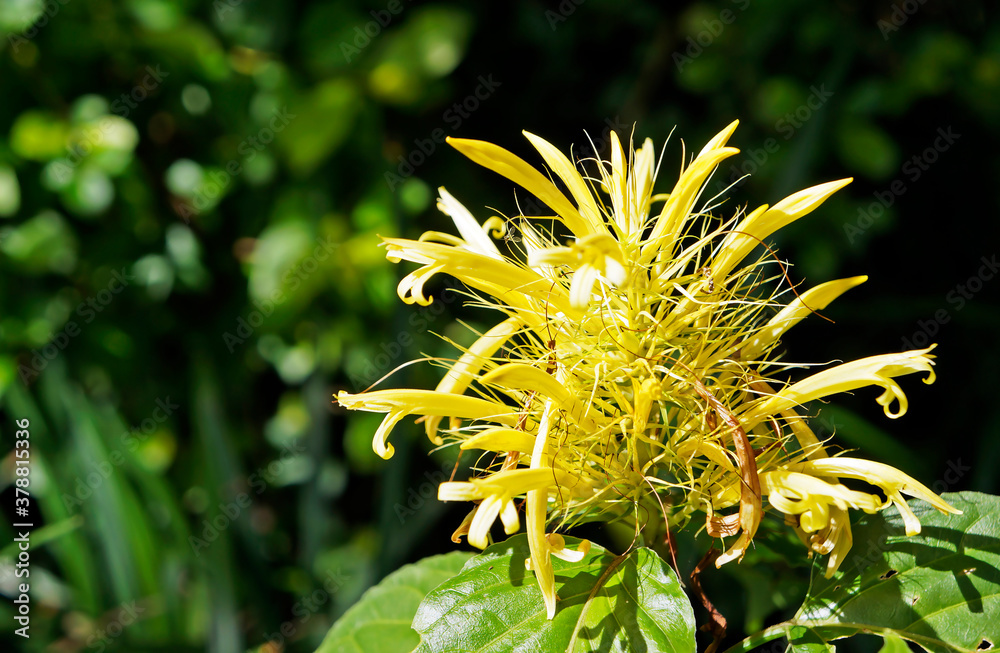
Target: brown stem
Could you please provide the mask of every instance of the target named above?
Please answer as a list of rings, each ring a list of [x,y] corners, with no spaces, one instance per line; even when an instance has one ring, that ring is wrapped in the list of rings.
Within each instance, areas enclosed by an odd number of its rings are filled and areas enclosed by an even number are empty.
[[[700,574],[715,561],[720,552],[712,546],[690,574],[692,590],[697,596],[706,610],[709,614],[709,621],[701,626],[700,630],[707,630],[713,637],[712,643],[706,648],[705,653],[714,653],[725,636],[727,628],[727,621],[706,595],[700,583]]]

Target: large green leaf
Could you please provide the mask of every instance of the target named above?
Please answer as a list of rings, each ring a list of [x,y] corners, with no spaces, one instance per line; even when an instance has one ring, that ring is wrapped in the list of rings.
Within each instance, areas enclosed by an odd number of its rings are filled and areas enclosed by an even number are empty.
[[[800,626],[795,626],[788,629],[787,634],[789,645],[787,651],[790,653],[833,653],[837,650],[834,645],[828,643],[820,634],[813,630]]]
[[[892,635],[890,635],[884,638],[882,646],[878,653],[911,653],[911,650],[908,644],[902,639]]]
[[[490,547],[467,563],[463,571],[428,594],[412,623],[422,640],[415,653],[437,653],[460,651],[464,653],[613,652],[695,652],[695,622],[692,608],[671,568],[652,551],[641,547],[620,558],[595,545],[578,564],[553,559],[559,600],[555,619],[547,620],[540,590],[532,573],[525,571],[525,560],[530,556],[526,537],[522,534]],[[568,544],[575,547],[578,541],[568,538]]]
[[[470,553],[453,552],[448,554],[426,558],[414,564],[407,565],[392,573],[371,589],[334,624],[315,653],[410,653],[419,644],[419,638],[410,625],[421,601],[429,591],[461,570],[464,563],[470,559]]]
[[[920,536],[906,537],[901,517],[895,509],[863,517],[854,528],[854,547],[841,568],[831,579],[815,578],[811,593],[791,624],[810,627],[828,640],[861,632],[904,638],[934,653],[993,650],[1000,641],[1000,498],[979,493],[967,492],[942,495],[950,504],[964,512],[960,515],[944,515],[920,500],[910,504],[923,525]]]

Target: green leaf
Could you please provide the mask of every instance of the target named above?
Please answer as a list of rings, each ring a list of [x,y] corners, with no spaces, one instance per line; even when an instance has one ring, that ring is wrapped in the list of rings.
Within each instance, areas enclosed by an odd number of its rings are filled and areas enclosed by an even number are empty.
[[[961,651],[970,653],[995,649],[1000,643],[1000,538],[1000,497],[965,491],[941,496],[964,514],[944,515],[920,500],[910,504],[923,526],[920,536],[906,537],[902,519],[895,509],[863,517],[853,529],[854,547],[839,571],[830,579],[815,577],[812,590],[791,624],[812,627],[827,640],[862,632],[898,637],[915,643],[934,653]]]
[[[844,120],[838,127],[835,143],[839,155],[846,165],[871,179],[880,180],[888,180],[898,168],[900,161],[900,152],[893,139],[884,131],[870,121],[854,118]]]
[[[0,164],[0,217],[5,218],[15,215],[20,207],[20,186],[15,171],[8,165]]]
[[[315,653],[410,653],[419,644],[419,636],[409,627],[421,601],[428,592],[460,571],[472,554],[456,552],[430,557],[398,569],[366,592],[333,626]]]
[[[911,649],[904,639],[894,636],[886,636],[883,645],[878,653],[911,653]]]
[[[78,254],[78,243],[73,229],[59,214],[50,210],[45,210],[6,232],[0,240],[0,252],[17,262],[21,271],[33,274],[52,272],[67,274],[75,268]]]
[[[459,650],[470,653],[535,653],[542,651],[592,652],[695,652],[695,622],[692,608],[671,568],[652,551],[641,547],[620,558],[595,545],[577,564],[553,559],[559,602],[554,620],[547,620],[541,592],[532,573],[525,571],[525,561],[530,556],[526,536],[521,534],[491,547],[471,560],[460,573],[426,595],[412,624],[422,639],[415,653],[432,653]],[[567,537],[567,546],[575,547],[578,541]]]
[[[836,647],[828,643],[815,630],[799,626],[789,628],[788,634],[789,646],[790,651],[794,653],[835,653]]]
[[[346,78],[338,78],[321,83],[312,91],[295,104],[290,111],[276,111],[274,115],[287,122],[276,141],[284,150],[288,166],[292,171],[301,175],[308,175],[342,144],[351,132],[356,117],[362,107],[362,96],[355,84]]]

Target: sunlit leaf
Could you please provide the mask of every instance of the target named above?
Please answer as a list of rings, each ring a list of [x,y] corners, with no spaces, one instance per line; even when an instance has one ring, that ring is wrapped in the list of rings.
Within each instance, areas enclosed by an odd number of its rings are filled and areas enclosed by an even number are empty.
[[[541,651],[591,652],[595,650],[626,653],[643,650],[647,653],[695,651],[695,623],[692,607],[670,567],[648,548],[636,548],[622,558],[594,545],[579,563],[552,560],[560,599],[554,619],[548,621],[540,590],[532,573],[524,570],[529,554],[526,536],[521,534],[490,547],[470,561],[459,574],[429,593],[416,615],[412,626],[421,634],[421,642],[415,653],[431,653],[459,650],[478,653],[534,653]],[[579,540],[566,538],[568,547],[577,547]]]
[[[75,267],[77,255],[77,244],[75,236],[66,221],[58,214],[52,211],[45,211],[5,233],[0,240],[0,251],[12,259],[18,262],[23,270],[35,273],[48,271],[62,273],[67,273]]]
[[[463,552],[452,552],[447,554],[426,558],[417,563],[405,566],[388,576],[364,594],[358,603],[345,613],[329,632],[315,653],[410,653],[419,642],[419,635],[409,626],[420,602],[428,592],[457,573],[471,556]]]
[[[311,171],[336,150],[350,133],[356,116],[361,107],[361,97],[355,85],[346,79],[336,79],[321,84],[301,100],[287,109],[283,108],[275,113],[274,125],[280,126],[278,141],[284,151],[289,167],[296,173],[305,174]]]
[[[963,515],[944,515],[920,500],[910,504],[923,525],[920,536],[907,537],[897,510],[864,516],[854,528],[854,547],[840,570],[831,579],[814,578],[812,591],[792,623],[810,627],[828,640],[861,632],[897,637],[914,642],[932,653],[985,651],[995,648],[1000,641],[1000,559],[1000,497],[967,492],[941,495]]]
[[[4,165],[0,165],[0,217],[9,217],[15,214],[20,207],[20,188],[17,177],[14,171],[10,166]]]

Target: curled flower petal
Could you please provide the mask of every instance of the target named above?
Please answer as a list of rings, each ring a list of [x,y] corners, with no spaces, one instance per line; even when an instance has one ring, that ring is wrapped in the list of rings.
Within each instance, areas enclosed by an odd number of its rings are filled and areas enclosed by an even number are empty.
[[[338,403],[348,409],[389,413],[376,433],[374,448],[381,457],[389,459],[395,450],[387,442],[389,432],[402,417],[413,414],[458,417],[464,419],[487,419],[511,426],[516,425],[517,418],[509,406],[478,398],[424,390],[403,389],[399,390],[381,390],[358,394],[352,394],[342,391],[337,396]]]
[[[877,400],[889,418],[897,418],[905,414],[908,403],[905,395],[894,377],[921,372],[929,374],[923,381],[928,384],[934,382],[933,357],[928,353],[934,349],[934,345],[925,349],[874,356],[843,364],[817,373],[797,383],[783,389],[750,411],[745,418],[745,427],[749,428],[765,416],[798,407],[809,401],[871,385],[881,386],[885,391]],[[899,402],[899,410],[892,413],[891,406],[893,402]]]
[[[391,238],[382,238],[386,248],[386,257],[391,260],[407,260],[428,266],[428,271],[421,273],[420,286],[435,273],[446,272],[474,288],[487,292],[495,292],[513,306],[525,306],[518,296],[544,300],[565,311],[572,312],[562,287],[554,287],[551,282],[530,269],[518,266],[506,261],[499,261],[475,252],[437,243],[423,242]],[[398,294],[406,301],[403,282]],[[407,289],[414,282],[408,282]]]
[[[415,303],[422,306],[428,306],[432,303],[433,299],[425,296],[423,292],[423,287],[426,282],[435,275],[445,269],[445,265],[427,265],[407,275],[400,281],[397,287],[397,294],[402,301],[407,304],[411,304]]]
[[[571,549],[566,546],[565,540],[561,535],[554,533],[550,533],[545,536],[551,549],[551,554],[556,557],[569,562],[580,562],[590,550],[592,543],[588,540],[582,540],[576,549]]]
[[[852,546],[853,542],[849,516],[846,510],[834,507],[830,512],[830,525],[823,534],[823,553],[829,553],[825,577],[830,579],[840,566]]]
[[[503,496],[488,495],[482,501],[470,526],[468,537],[469,544],[480,549],[485,549],[488,545],[489,530],[499,515],[505,501]]]
[[[961,511],[954,508],[925,486],[902,472],[888,465],[872,461],[846,457],[845,456],[806,461],[790,467],[806,474],[852,478],[865,481],[882,489],[902,514],[908,536],[920,533],[920,523],[902,497],[903,494],[925,500],[942,513],[961,514]]]
[[[519,531],[520,525],[517,508],[512,500],[507,500],[500,514],[501,520],[504,526],[504,530],[507,535],[511,535]]]

